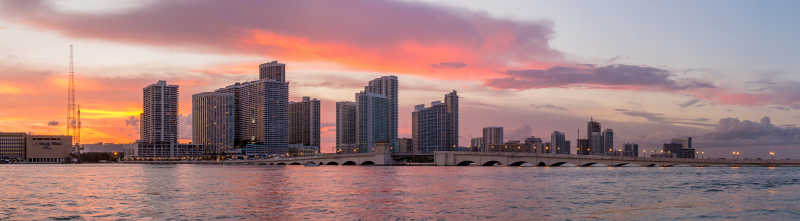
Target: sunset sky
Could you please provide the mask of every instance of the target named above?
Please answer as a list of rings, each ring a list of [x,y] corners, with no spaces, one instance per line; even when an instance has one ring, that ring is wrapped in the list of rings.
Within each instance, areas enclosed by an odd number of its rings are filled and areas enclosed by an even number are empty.
[[[191,95],[258,78],[257,64],[275,60],[286,63],[292,101],[307,95],[322,100],[322,151],[331,151],[335,142],[335,101],[351,101],[370,79],[383,75],[399,76],[399,137],[410,137],[412,106],[439,100],[452,89],[461,95],[460,144],[468,147],[470,138],[480,136],[482,126],[504,126],[507,140],[535,136],[548,138],[553,130],[565,131],[573,144],[579,128],[583,137],[590,116],[616,131],[616,143],[635,142],[649,150],[677,136],[694,136],[697,148],[713,156],[725,156],[736,150],[746,156],[765,157],[770,150],[784,157],[800,158],[800,59],[799,1],[738,1],[734,0],[684,1],[608,1],[456,0],[402,1],[374,0],[330,1],[206,1],[202,0],[146,1],[70,1],[0,0],[0,131],[63,134],[65,129],[69,44],[74,45],[78,103],[82,110],[83,130],[82,143],[108,142],[129,143],[138,139],[138,117],[141,110],[142,88],[161,79],[180,86],[181,139],[191,140]]]

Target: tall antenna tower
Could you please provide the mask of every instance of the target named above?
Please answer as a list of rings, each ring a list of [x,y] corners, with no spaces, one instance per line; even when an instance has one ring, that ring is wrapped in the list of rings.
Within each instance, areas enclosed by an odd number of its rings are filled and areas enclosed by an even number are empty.
[[[70,45],[70,59],[69,68],[68,91],[68,105],[66,125],[66,135],[75,138],[79,137],[79,132],[77,128],[79,123],[78,124],[77,116],[78,112],[76,107],[75,98],[75,85],[74,80],[75,74],[74,74],[73,51],[73,47],[74,46]],[[77,142],[74,138],[72,142]]]
[[[76,144],[77,147],[78,145],[78,150],[80,150],[81,134],[81,111],[79,103],[77,106],[77,118],[76,135],[74,136],[74,140]]]

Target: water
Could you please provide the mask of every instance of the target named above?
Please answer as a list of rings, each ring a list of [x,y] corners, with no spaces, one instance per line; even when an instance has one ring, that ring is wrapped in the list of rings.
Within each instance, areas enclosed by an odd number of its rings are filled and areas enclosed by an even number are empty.
[[[0,220],[119,220],[195,220],[235,219],[254,220],[497,220],[800,220],[800,168],[521,168],[499,167],[443,167],[285,166],[146,165],[98,164],[94,165],[0,165]]]

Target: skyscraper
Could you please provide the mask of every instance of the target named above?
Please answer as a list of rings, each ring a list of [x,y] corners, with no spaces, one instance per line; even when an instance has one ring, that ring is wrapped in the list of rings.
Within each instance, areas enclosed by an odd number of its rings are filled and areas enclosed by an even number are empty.
[[[143,111],[140,118],[141,124],[140,133],[140,140],[146,143],[177,143],[178,133],[177,135],[178,125],[177,117],[178,111],[178,97],[179,89],[177,85],[167,85],[166,81],[158,81],[157,83],[149,85],[143,89]]]
[[[566,139],[566,137],[564,133],[559,131],[555,131],[551,133],[551,138],[550,143],[554,146],[550,148],[554,148],[556,153],[559,154],[570,154],[570,147],[569,143]]]
[[[449,119],[448,125],[447,142],[448,146],[453,147],[458,147],[459,139],[459,98],[456,91],[454,89],[452,92],[445,95],[444,101],[447,108],[446,108]]]
[[[608,128],[603,131],[603,135],[604,151],[606,155],[611,154],[613,155],[615,150],[614,149],[614,133],[612,129]]]
[[[285,82],[285,64],[274,61],[271,62],[265,63],[259,65],[259,73],[260,79],[268,79],[280,82]]]
[[[369,152],[374,149],[377,143],[390,143],[387,116],[389,115],[389,101],[387,97],[381,94],[364,91],[355,94],[356,106],[356,128],[357,140],[359,147],[358,152]]]
[[[387,101],[387,107],[386,126],[388,141],[392,147],[396,147],[398,144],[397,140],[398,136],[398,80],[397,76],[384,76],[371,80],[365,88],[365,92],[368,92],[382,95],[386,97]]]
[[[230,93],[206,92],[192,95],[192,144],[201,144],[210,150],[214,150],[217,153],[221,153],[227,150],[234,148],[235,131],[236,125],[234,95]]]
[[[416,105],[415,109],[412,113],[412,134],[414,145],[420,152],[429,153],[436,151],[444,151],[451,147],[448,145],[449,119],[446,105],[438,101],[432,102],[431,106],[426,108],[424,104]]]
[[[483,141],[484,151],[487,151],[489,146],[492,145],[499,145],[503,144],[503,127],[487,127],[483,128]]]
[[[301,102],[289,102],[289,139],[288,144],[298,144],[303,146],[306,148],[312,148],[317,153],[319,153],[320,145],[320,101],[317,99],[312,99],[309,97],[303,97]]]
[[[587,138],[589,145],[590,153],[593,154],[602,155],[604,152],[604,142],[602,136],[601,127],[600,123],[593,120],[590,120],[587,124]]]
[[[432,102],[430,107],[425,108],[424,104],[416,105],[415,109],[412,113],[412,133],[415,148],[421,152],[426,152],[454,150],[458,147],[458,132],[457,128],[458,122],[458,96],[454,90],[450,93],[446,94],[444,99],[445,103],[438,101]]]
[[[356,144],[357,144],[356,127],[356,102],[336,102],[336,146],[339,150],[346,147],[349,148]]]
[[[282,155],[287,153],[288,149],[288,89],[289,83],[274,80],[269,78],[243,83],[238,83],[217,90],[217,92],[234,94],[234,101],[236,108],[236,142],[238,146],[245,146],[249,144],[253,154],[262,155],[271,154]]]

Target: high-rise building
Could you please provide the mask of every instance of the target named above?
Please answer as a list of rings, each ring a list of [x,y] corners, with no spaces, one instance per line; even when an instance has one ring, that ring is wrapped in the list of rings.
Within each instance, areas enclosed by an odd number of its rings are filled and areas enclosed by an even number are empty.
[[[0,160],[5,160],[21,162],[25,160],[26,154],[26,133],[6,133],[0,132]]]
[[[444,151],[451,147],[448,144],[449,117],[447,113],[447,109],[446,105],[438,101],[432,103],[430,107],[424,107],[424,104],[416,105],[415,109],[412,113],[412,134],[414,145],[420,152],[429,153],[436,151]]]
[[[455,91],[445,95],[444,103],[437,101],[432,102],[430,107],[425,107],[424,104],[416,105],[415,109],[412,113],[412,134],[415,148],[421,152],[429,153],[435,151],[442,151],[455,150],[458,146],[458,97]]]
[[[551,137],[550,142],[555,150],[555,153],[560,154],[570,154],[570,148],[569,141],[566,140],[566,137],[564,133],[559,131],[555,131],[551,133]]]
[[[221,153],[234,148],[236,122],[235,109],[234,94],[230,93],[210,92],[206,92],[192,95],[192,144],[200,144],[209,149],[217,153]]]
[[[388,98],[384,95],[367,91],[356,93],[355,97],[356,103],[356,131],[359,148],[357,152],[368,152],[373,151],[377,143],[386,143],[390,144],[389,129],[389,122],[387,121],[390,107]]]
[[[281,63],[278,63],[278,61],[271,61],[273,62],[264,63],[259,65],[259,79],[269,79],[275,81],[281,82],[285,82],[285,64]]]
[[[491,145],[499,145],[503,144],[503,127],[486,127],[484,128],[483,129],[483,145],[484,147],[488,147]]]
[[[298,102],[290,102],[288,111],[289,117],[289,144],[298,144],[303,146],[307,149],[314,149],[316,153],[319,153],[320,145],[320,101],[317,99],[312,99],[309,97],[302,97],[302,101]]]
[[[386,132],[390,146],[397,146],[398,132],[398,80],[397,76],[383,76],[378,78],[371,80],[365,88],[365,92],[373,93],[383,95],[387,100]]]
[[[601,126],[600,123],[593,120],[590,120],[587,124],[587,139],[589,142],[589,147],[591,154],[595,154],[600,155],[604,154],[604,142],[602,136]]]
[[[638,157],[638,153],[639,149],[638,144],[629,143],[625,143],[627,144],[624,144],[623,156],[628,157]]]
[[[336,145],[337,149],[341,149],[345,147],[351,147],[357,144],[356,127],[356,102],[351,102],[346,101],[344,102],[336,102]]]
[[[449,118],[448,127],[447,140],[448,146],[454,147],[458,147],[459,139],[459,98],[456,91],[452,90],[451,92],[445,95],[444,101],[446,106],[446,110]]]
[[[178,96],[179,90],[177,85],[167,85],[166,81],[158,81],[157,83],[149,85],[143,89],[143,111],[141,116],[140,141],[147,143],[177,143],[178,133]]]
[[[477,137],[475,138],[471,138],[470,147],[472,151],[479,152],[486,152],[484,151],[483,138],[481,137]]]
[[[235,142],[237,146],[246,147],[247,154],[260,155],[265,155],[269,154],[278,155],[285,155],[288,151],[288,129],[289,125],[288,114],[288,91],[289,83],[268,78],[259,80],[235,84],[216,90],[216,92],[234,94],[234,101],[236,109],[235,114],[236,135]]]
[[[613,155],[615,150],[614,149],[614,133],[612,129],[608,128],[603,131],[603,148],[606,155]]]

